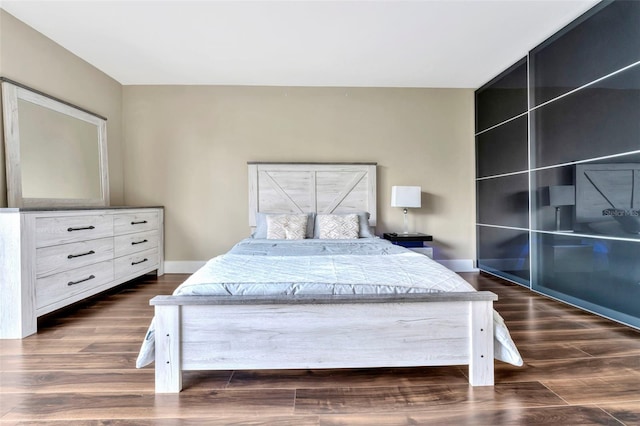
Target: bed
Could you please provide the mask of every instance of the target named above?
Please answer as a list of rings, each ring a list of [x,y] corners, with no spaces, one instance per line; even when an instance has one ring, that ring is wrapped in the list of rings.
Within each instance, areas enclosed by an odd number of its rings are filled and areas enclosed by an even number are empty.
[[[490,292],[478,291],[456,274],[425,256],[376,238],[372,230],[376,223],[376,164],[249,163],[249,220],[253,230],[252,237],[239,242],[226,254],[213,258],[177,288],[172,296],[157,296],[149,302],[155,307],[155,317],[144,340],[137,363],[139,368],[155,361],[156,393],[178,393],[182,388],[182,370],[293,369],[469,365],[469,382],[473,387],[494,385],[493,366],[495,358],[521,366],[522,360],[501,318],[492,308],[497,296]]]

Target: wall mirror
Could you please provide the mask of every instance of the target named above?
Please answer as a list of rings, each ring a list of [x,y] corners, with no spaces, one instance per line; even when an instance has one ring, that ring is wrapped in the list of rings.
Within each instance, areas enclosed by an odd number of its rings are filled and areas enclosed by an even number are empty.
[[[107,206],[109,201],[106,125],[105,118],[7,79],[2,78],[2,97],[7,183],[7,199],[9,207],[76,207]]]

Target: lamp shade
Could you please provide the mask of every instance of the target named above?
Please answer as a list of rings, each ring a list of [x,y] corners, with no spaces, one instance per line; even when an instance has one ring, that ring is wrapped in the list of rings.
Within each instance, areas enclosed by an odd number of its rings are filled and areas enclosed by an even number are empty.
[[[557,185],[555,186],[549,186],[549,205],[555,207],[560,206],[564,206],[575,205],[575,187],[572,185]]]
[[[392,186],[391,203],[391,207],[414,208],[421,208],[421,186]]]

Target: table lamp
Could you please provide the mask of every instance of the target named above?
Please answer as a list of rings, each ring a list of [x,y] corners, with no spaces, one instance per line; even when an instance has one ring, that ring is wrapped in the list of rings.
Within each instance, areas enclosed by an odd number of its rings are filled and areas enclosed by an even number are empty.
[[[408,235],[408,208],[421,208],[421,186],[392,186],[391,203],[391,207],[399,207],[403,208],[404,218],[404,228],[403,233]]]

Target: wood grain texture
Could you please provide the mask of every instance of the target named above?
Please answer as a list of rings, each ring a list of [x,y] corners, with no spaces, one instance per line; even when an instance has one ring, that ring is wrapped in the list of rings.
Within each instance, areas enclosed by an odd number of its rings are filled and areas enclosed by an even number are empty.
[[[383,387],[389,385],[389,378],[393,377],[393,383],[398,386],[432,385],[446,383],[450,385],[458,384],[467,385],[468,381],[465,368],[456,366],[445,366],[443,367],[374,368],[365,369],[315,370],[244,370],[234,371],[233,376],[227,387],[235,388],[269,389],[278,388],[296,388],[302,383],[308,388],[326,388]]]
[[[139,232],[157,230],[159,223],[158,211],[133,211],[130,213],[125,213],[119,214],[114,217],[114,233],[116,236]]]
[[[471,302],[469,304],[471,309],[470,313],[471,319],[470,334],[471,342],[470,347],[471,351],[469,365],[469,381],[472,386],[494,386],[494,360],[493,317],[493,307],[492,303]],[[490,340],[487,336],[491,336]]]
[[[90,264],[73,269],[69,269],[46,277],[36,279],[36,311],[38,315],[47,313],[59,307],[69,303],[68,299],[73,299],[79,296],[81,299],[88,292],[95,292],[102,287],[109,288],[114,279],[114,263],[112,259],[100,262]],[[70,283],[77,283],[70,286]]]
[[[575,379],[570,381],[562,380],[544,380],[542,383],[561,397],[570,404],[588,404],[596,399],[602,403],[607,403],[621,401],[636,401],[640,409],[640,369],[636,369],[636,373],[626,375],[623,377],[617,376],[601,377],[597,374],[592,377],[588,378]]]
[[[0,246],[0,286],[2,293],[0,300],[0,339],[13,339],[20,338],[34,333],[38,327],[35,315],[36,305],[35,284],[27,286],[20,285],[24,280],[35,279],[35,262],[25,262],[21,255],[24,251],[35,252],[35,238],[33,233],[21,233],[22,226],[33,227],[33,219],[14,213],[0,213],[0,235],[2,239]]]
[[[392,426],[439,425],[473,426],[484,425],[508,425],[512,426],[531,425],[565,425],[598,426],[606,425],[621,426],[620,422],[600,408],[589,406],[568,406],[562,407],[534,408],[536,407],[478,410],[473,409],[436,412],[413,412],[405,414],[382,414],[354,416],[345,416],[341,415],[321,417],[320,426],[339,426],[343,425],[360,426]]]
[[[10,83],[3,81],[1,85],[2,89],[2,102],[4,137],[4,152],[6,168],[7,205],[10,206],[20,207],[22,200],[22,171],[20,157],[20,143],[18,106],[18,87]]]
[[[186,276],[143,277],[100,298],[92,298],[59,314],[43,317],[38,334],[25,339],[0,341],[0,421],[2,425],[26,424],[33,425],[302,425],[510,425],[640,425],[640,369],[638,349],[640,332],[594,319],[582,312],[496,279],[470,273],[462,275],[477,288],[499,294],[498,309],[507,323],[531,321],[531,329],[518,331],[515,340],[524,353],[525,367],[519,368],[496,362],[495,387],[469,387],[465,367],[439,367],[318,370],[253,370],[208,372],[188,371],[183,373],[183,392],[178,395],[154,394],[154,369],[133,369],[137,352],[153,312],[147,301],[159,293],[170,293]],[[540,327],[535,322],[562,318],[562,328]],[[527,350],[536,356],[528,358]]]
[[[416,411],[441,410],[448,406],[455,405],[477,404],[485,409],[497,409],[512,406],[512,395],[517,394],[524,395],[517,405],[522,408],[541,406],[566,405],[559,397],[538,382],[524,382],[499,384],[494,387],[475,387],[471,388],[467,385],[437,385],[402,387],[300,389],[296,393],[296,413],[307,414],[313,413],[318,414],[365,413],[380,412],[393,412],[401,407],[405,411]]]
[[[151,247],[158,248],[158,233],[157,229],[152,231],[143,232],[121,235],[116,235],[114,239],[114,251],[116,257],[122,256],[146,250]]]
[[[275,297],[249,298],[270,303],[253,303],[244,297],[201,297],[157,296],[150,302],[156,306],[155,316],[156,332],[155,344],[157,391],[165,393],[181,391],[180,379],[182,370],[352,368],[463,365],[469,365],[469,382],[474,386],[493,386],[493,322],[492,300],[497,297],[492,292],[474,292],[427,295],[421,295],[422,303],[418,303],[416,295],[383,297],[384,304],[377,297],[374,304],[356,297],[357,303],[348,303],[352,298],[340,297],[340,303],[322,303],[338,297],[297,298],[283,301]]]
[[[256,213],[303,213],[312,212],[323,214],[365,211],[370,213],[369,224],[375,228],[377,221],[376,163],[370,163],[256,163],[248,163],[249,225],[252,227],[256,226]]]
[[[38,248],[84,241],[91,240],[113,236],[113,216],[104,214],[95,213],[92,211],[71,211],[67,212],[59,212],[41,215],[36,215],[35,225],[36,243]],[[71,233],[70,228],[74,229]]]
[[[0,214],[0,280],[3,295],[0,299],[0,339],[21,338],[37,331],[37,318],[119,285],[141,275],[155,270],[160,276],[163,271],[163,249],[162,208],[114,208],[78,209],[66,210],[61,208],[52,210],[38,209],[1,209]],[[136,235],[139,230],[152,232],[154,236],[147,234],[149,246],[119,255],[114,252],[114,238],[123,236]],[[114,234],[114,222],[118,223],[117,230]],[[139,241],[138,236],[128,244]]]
[[[182,352],[180,347],[182,326],[181,321],[181,306],[158,306],[155,311],[155,351],[156,355],[155,360],[155,388],[157,393],[172,393],[179,392],[182,388]]]
[[[115,280],[121,282],[134,278],[139,275],[154,269],[158,269],[159,260],[159,256],[158,247],[124,256],[115,259],[114,264],[114,270]]]
[[[600,408],[609,413],[621,422],[627,425],[636,425],[640,424],[640,400],[636,400],[631,401],[617,402],[603,404],[599,404]]]
[[[40,248],[36,250],[36,273],[38,278],[43,277],[100,262],[113,259],[114,255],[114,243],[113,238],[101,238],[101,239],[81,241],[72,243]]]

